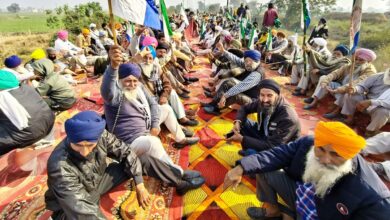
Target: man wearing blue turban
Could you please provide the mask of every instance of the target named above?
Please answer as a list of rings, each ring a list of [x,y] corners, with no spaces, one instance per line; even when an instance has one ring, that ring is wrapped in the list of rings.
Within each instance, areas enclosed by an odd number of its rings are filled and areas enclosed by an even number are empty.
[[[227,80],[221,84],[215,95],[209,92],[205,91],[205,95],[213,98],[212,102],[208,103],[201,103],[204,108],[205,112],[216,115],[220,115],[220,109],[235,104],[243,105],[251,103],[253,99],[257,99],[259,92],[258,86],[260,82],[265,76],[260,64],[261,57],[261,53],[256,50],[249,50],[244,52],[244,59],[240,58],[233,54],[225,50],[222,43],[217,43],[217,47],[220,52],[231,62],[237,65],[237,66],[245,69],[245,71],[239,75],[232,79]]]
[[[158,178],[171,185],[176,186],[179,194],[184,193],[194,186],[190,184],[191,178],[198,173],[193,172],[187,173],[179,178],[177,172],[167,163],[151,155],[145,154],[141,154],[129,144],[124,143],[118,139],[112,134],[105,130],[106,125],[106,121],[94,111],[85,111],[77,114],[65,122],[65,129],[67,136],[54,150],[49,158],[47,167],[48,177],[48,190],[45,195],[46,208],[53,211],[52,219],[106,219],[99,209],[99,200],[101,196],[117,185],[132,177],[136,186],[137,199],[140,206],[145,209],[150,203],[150,196],[143,183],[143,174]],[[112,162],[108,163],[110,157]]]

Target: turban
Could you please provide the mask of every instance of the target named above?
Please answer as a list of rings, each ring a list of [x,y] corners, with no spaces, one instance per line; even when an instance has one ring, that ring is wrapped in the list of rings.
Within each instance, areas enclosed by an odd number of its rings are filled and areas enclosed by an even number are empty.
[[[35,60],[39,60],[45,58],[46,56],[46,54],[44,50],[40,48],[39,48],[35,50],[34,50],[31,55],[30,57]]]
[[[158,46],[158,42],[156,38],[154,37],[149,36],[145,36],[142,42],[142,45],[143,47],[151,45],[154,47],[157,47]]]
[[[99,139],[105,128],[106,124],[105,120],[94,111],[84,111],[77,114],[65,122],[65,130],[67,135],[67,139],[72,143],[78,143],[84,141],[92,142],[96,143]]]
[[[226,37],[227,36],[231,36],[230,32],[226,30],[222,30],[221,33],[222,35]]]
[[[68,32],[65,30],[60,30],[57,34],[58,38],[62,40],[66,40],[68,36]]]
[[[140,67],[136,64],[132,63],[124,63],[119,66],[119,71],[118,69],[119,75],[119,79],[122,79],[127,77],[131,75],[137,78],[138,79],[141,75],[141,71]]]
[[[99,31],[99,37],[105,37],[106,35],[105,31]]]
[[[322,24],[326,24],[327,22],[325,18],[321,18],[320,21]]]
[[[261,59],[261,53],[259,51],[255,50],[248,50],[244,52],[244,58],[248,58],[247,57],[255,61],[255,62],[259,62]]]
[[[5,90],[14,88],[18,86],[19,86],[19,82],[14,74],[8,71],[4,70],[0,70],[0,90]]]
[[[375,60],[376,59],[376,55],[375,52],[369,49],[361,48],[360,48],[356,50],[356,55],[355,53],[356,57],[357,57],[364,60],[368,62],[371,62]]]
[[[280,92],[280,88],[279,84],[275,81],[271,79],[265,79],[261,81],[260,81],[259,85],[259,89],[265,88],[270,89],[277,93],[279,96]]]
[[[235,39],[231,41],[231,46],[236,49],[241,49],[242,45],[240,41]]]
[[[147,46],[148,49],[149,47],[149,50],[153,57],[153,59],[155,59],[157,55],[156,51],[153,46],[149,45],[151,46]],[[141,50],[142,50],[146,47],[142,47]]]
[[[288,39],[289,40],[293,43],[294,46],[297,45],[298,37],[295,33],[294,35],[289,36]]]
[[[222,27],[217,25],[216,27],[215,25],[215,31],[218,31],[219,32],[223,30],[223,28]]]
[[[271,32],[271,33],[273,36],[277,34],[277,30],[276,29],[272,29]]]
[[[178,32],[174,32],[172,36],[172,38],[177,40],[181,40],[182,36],[182,34]]]
[[[15,68],[19,66],[21,64],[22,60],[16,55],[12,55],[12,56],[6,58],[4,62],[4,65],[9,68]]]
[[[168,44],[164,42],[159,41],[158,44],[157,48],[156,49],[156,50],[163,49],[167,50],[167,52],[170,48],[169,44]]]
[[[92,23],[88,26],[91,28],[96,28],[96,24]]]
[[[118,30],[122,28],[122,27],[121,23],[117,22],[116,22],[114,26],[115,29]]]
[[[313,38],[314,43],[319,46],[324,47],[327,45],[327,41],[325,39],[321,38]]]
[[[349,49],[346,45],[342,44],[340,44],[333,50],[335,51],[339,51],[344,55],[342,56],[347,56],[349,53]]]
[[[46,49],[46,51],[48,55],[53,53],[57,53],[56,52],[55,48],[51,47],[50,47]]]
[[[357,155],[360,151],[362,149],[365,147],[366,143],[364,138],[355,133],[355,131],[350,128],[346,125],[340,122],[324,122],[320,121],[316,126],[314,133],[314,143],[316,147],[322,147],[320,146],[330,145],[337,153],[339,155],[345,159],[350,159]]]
[[[83,28],[82,30],[82,34],[86,35],[90,34],[90,30],[86,28]]]

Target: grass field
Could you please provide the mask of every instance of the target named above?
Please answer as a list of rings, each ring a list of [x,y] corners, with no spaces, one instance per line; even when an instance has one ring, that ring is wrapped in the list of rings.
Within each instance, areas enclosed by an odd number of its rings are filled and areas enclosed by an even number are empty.
[[[47,16],[43,13],[20,13],[16,14],[12,13],[6,13],[2,12],[0,15],[0,33],[35,33],[39,32],[40,33],[52,31],[52,29],[46,26],[46,20]]]

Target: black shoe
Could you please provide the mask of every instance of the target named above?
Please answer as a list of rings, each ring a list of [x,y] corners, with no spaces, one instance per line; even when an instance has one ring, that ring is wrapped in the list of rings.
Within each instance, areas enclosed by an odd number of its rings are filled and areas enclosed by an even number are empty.
[[[204,110],[206,113],[214,115],[219,116],[221,113],[217,107],[211,106],[207,106],[203,108],[205,109]]]
[[[205,96],[209,98],[213,98],[213,96],[211,92],[205,91],[204,92]]]
[[[185,147],[185,146],[192,145],[198,143],[200,139],[198,138],[200,137],[186,137],[183,141],[179,143],[179,142],[174,143],[173,146],[173,147],[177,149],[181,149]]]
[[[189,129],[183,127],[182,129],[186,137],[193,137],[194,136],[194,132],[193,132]]]
[[[341,114],[337,113],[329,112],[331,113],[327,113],[322,116],[325,118],[330,119],[334,119],[339,117],[340,115]]]
[[[189,96],[188,95],[188,94],[184,92],[180,94],[177,95],[181,98],[184,99],[188,99],[191,97]]]
[[[191,82],[187,80],[186,80],[181,84],[188,86],[186,85],[189,85],[193,82]]]
[[[267,217],[266,214],[266,210],[264,208],[256,207],[251,207],[247,209],[247,213],[250,218],[254,220],[281,220],[283,219],[282,216],[274,217]]]
[[[297,96],[305,96],[305,93],[301,93],[301,91],[294,91],[292,94],[292,95]]]
[[[181,125],[186,126],[196,126],[200,123],[196,120],[187,120],[186,122],[180,123]]]
[[[194,178],[201,177],[201,173],[199,171],[191,170],[185,170],[183,173],[182,179],[186,180],[190,180]]]
[[[208,87],[204,87],[203,85],[203,90],[209,92],[209,93],[214,92]]]
[[[200,106],[203,107],[209,107],[214,105],[211,103],[200,102]]]
[[[313,99],[315,98],[309,97],[304,99],[304,103],[310,104],[311,103],[315,100]]]
[[[307,104],[309,105],[305,105],[303,108],[304,110],[308,110],[312,109],[316,107],[316,104]]]
[[[200,186],[204,184],[205,180],[202,176],[194,178],[193,178],[190,180],[186,180],[184,181],[176,187],[176,190],[177,194],[182,195],[183,195],[190,190],[193,189],[199,188]]]
[[[190,82],[195,82],[199,81],[199,78],[192,77],[188,77],[187,80]]]

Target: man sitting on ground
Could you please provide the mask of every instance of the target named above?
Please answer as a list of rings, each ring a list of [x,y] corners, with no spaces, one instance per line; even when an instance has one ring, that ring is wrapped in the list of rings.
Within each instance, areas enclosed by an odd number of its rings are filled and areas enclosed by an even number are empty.
[[[230,61],[234,63],[239,67],[245,68],[245,72],[235,78],[239,81],[238,83],[233,79],[225,81],[220,87],[217,92],[216,96],[214,96],[212,102],[208,103],[202,103],[204,107],[205,112],[216,115],[220,115],[220,108],[228,107],[233,104],[245,105],[252,102],[252,99],[256,99],[259,93],[258,86],[260,82],[265,76],[260,64],[261,55],[259,51],[253,50],[249,50],[244,52],[244,59],[241,59],[229,52],[225,50],[221,42],[217,43],[218,50],[222,52],[222,55],[226,56]]]
[[[57,111],[61,111],[69,109],[73,106],[76,101],[75,94],[73,89],[65,79],[60,75],[54,72],[54,65],[52,61],[48,59],[42,59],[37,61],[32,64],[35,74],[41,79],[36,89],[42,97],[52,110]]]
[[[342,219],[352,219],[357,220],[374,219],[383,220],[388,219],[390,212],[390,191],[368,164],[358,153],[365,147],[365,140],[346,125],[339,122],[319,122],[314,131],[314,137],[307,136],[285,145],[281,145],[260,153],[245,157],[237,162],[237,166],[228,172],[225,177],[224,186],[226,188],[232,185],[236,187],[240,182],[243,174],[257,174],[257,196],[264,204],[263,208],[253,207],[246,210],[251,219],[282,219],[282,214],[284,219],[319,219],[323,220]],[[278,195],[283,199],[287,206],[278,203]]]
[[[33,88],[25,84],[21,84],[15,76],[11,72],[4,70],[0,70],[0,122],[0,156],[16,148],[21,148],[32,145],[40,140],[49,134],[53,127],[55,118],[54,114],[41,97],[36,92]]]
[[[371,120],[370,124],[366,127],[366,136],[372,136],[378,133],[383,126],[387,124],[387,123],[390,118],[390,74],[388,69],[386,72],[375,74],[368,77],[363,81],[349,89],[348,93],[344,94],[344,102],[342,107],[341,114],[346,115],[345,123],[352,124],[354,114],[356,109],[362,112],[367,112],[371,116]]]
[[[311,109],[317,106],[318,101],[325,97],[328,93],[328,92],[335,96],[336,99],[335,104],[335,108],[331,112],[324,115],[325,118],[332,119],[338,117],[344,100],[343,96],[347,91],[349,85],[350,79],[351,64],[345,65],[329,74],[320,77],[319,81],[312,97],[304,101],[309,105],[304,106],[304,109]],[[356,84],[360,82],[369,76],[376,73],[376,70],[374,66],[371,62],[376,59],[376,55],[372,50],[360,48],[356,50],[355,56],[356,57],[354,70],[352,80],[352,84]]]
[[[239,152],[242,155],[248,155],[265,150],[269,149],[280,144],[284,144],[297,139],[300,134],[300,126],[297,114],[293,108],[281,94],[279,85],[273,80],[269,79],[261,80],[259,87],[260,93],[258,100],[241,107],[237,114],[232,133],[233,136],[227,139],[229,141],[238,141],[244,149]],[[247,118],[248,114],[257,113],[258,122],[254,122]]]
[[[31,79],[35,78],[35,77],[34,73],[29,71],[20,64],[22,64],[22,60],[16,55],[11,55],[13,56],[7,57],[4,61],[4,65],[7,67],[3,69],[14,74],[17,79],[21,82],[25,82],[28,83],[28,80]]]

